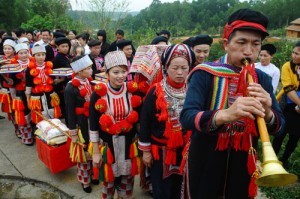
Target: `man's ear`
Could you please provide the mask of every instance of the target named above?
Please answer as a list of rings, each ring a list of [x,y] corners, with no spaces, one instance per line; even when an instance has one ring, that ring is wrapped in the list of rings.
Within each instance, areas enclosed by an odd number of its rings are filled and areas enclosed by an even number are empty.
[[[223,48],[226,52],[227,51],[227,47],[229,42],[227,38],[223,38]]]

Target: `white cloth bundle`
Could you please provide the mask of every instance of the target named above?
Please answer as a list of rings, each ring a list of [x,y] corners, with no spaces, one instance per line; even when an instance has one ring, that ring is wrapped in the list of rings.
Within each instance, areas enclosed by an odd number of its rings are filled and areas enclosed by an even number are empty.
[[[48,121],[44,120],[35,125],[37,126],[37,127],[40,131],[37,130],[35,133],[37,135],[42,139],[48,143],[50,145],[56,144],[60,144],[62,141],[66,142],[67,140],[67,136],[63,133],[56,127],[49,123]],[[65,124],[63,123],[58,119],[50,119],[52,123],[59,127],[61,130],[67,133],[69,130]],[[56,143],[55,141],[56,140],[60,143]],[[58,138],[58,137],[62,137],[63,138]]]

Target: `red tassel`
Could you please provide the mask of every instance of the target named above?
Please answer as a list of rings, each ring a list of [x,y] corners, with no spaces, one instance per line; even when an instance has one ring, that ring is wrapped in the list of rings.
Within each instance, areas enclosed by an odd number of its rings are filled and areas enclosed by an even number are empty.
[[[166,154],[166,156],[165,163],[169,165],[170,164],[171,164],[175,165],[176,163],[176,150],[174,149],[167,149]]]
[[[133,159],[135,157],[134,150],[134,144],[133,142],[130,146],[129,157],[131,159]]]
[[[93,167],[93,179],[95,180],[99,180],[99,168],[95,167]]]
[[[138,165],[137,158],[133,158],[132,161],[131,171],[131,175],[134,176],[138,174],[139,174],[138,169]]]
[[[105,164],[107,176],[107,182],[113,182],[114,180],[114,176],[113,171],[111,165],[107,164]]]
[[[4,112],[8,114],[8,116],[11,112],[12,114],[12,103],[10,97],[8,93],[2,93],[0,97],[0,103],[2,103],[2,112]]]
[[[256,152],[254,148],[252,147],[250,147],[248,154],[247,166],[249,175],[253,174],[253,173],[256,169],[256,163],[255,165],[257,157],[256,156]]]
[[[233,147],[236,151],[240,150],[241,141],[242,137],[243,134],[246,134],[244,133],[240,133],[236,132],[233,137]]]
[[[257,195],[258,187],[255,183],[255,181],[259,176],[257,171],[255,171],[251,177],[251,179],[249,185],[248,192],[248,196],[251,198],[255,198]]]
[[[190,142],[190,138],[192,134],[192,131],[189,130],[185,133],[187,134],[183,137],[184,139],[184,143],[186,143],[186,144]]]
[[[183,145],[183,141],[182,132],[180,131],[176,132],[172,132],[168,139],[167,146],[168,148],[175,149],[182,146]]]
[[[112,164],[114,162],[114,158],[109,147],[107,147],[107,162],[108,164]]]
[[[219,133],[218,135],[218,139],[216,147],[216,150],[223,151],[227,149],[228,147],[229,141],[229,137],[228,133]]]
[[[16,124],[17,124],[21,126],[25,126],[27,124],[24,113],[25,107],[23,101],[19,99],[14,99],[13,102],[13,108],[15,111],[15,116]]]
[[[159,160],[160,159],[159,154],[159,150],[157,145],[151,145],[152,153],[154,161],[155,160]]]
[[[36,115],[36,110],[34,110],[31,112],[31,116],[32,122],[34,122],[36,124],[43,120],[42,116],[41,118],[37,113]],[[42,114],[40,111],[38,112],[41,114]]]
[[[241,150],[246,151],[248,151],[251,146],[250,145],[250,137],[249,133],[244,132],[242,138],[242,145]]]
[[[188,157],[188,153],[190,145],[190,139],[186,144],[183,150],[182,155],[182,160],[180,166],[180,173],[183,174],[184,170]]]
[[[61,110],[59,105],[52,108],[54,108],[54,118],[60,118],[62,115]]]
[[[156,84],[156,90],[155,92],[157,97],[156,104],[156,109],[161,111],[160,114],[155,115],[158,117],[158,121],[166,121],[168,117],[167,104],[167,103],[165,99],[164,93],[160,84]]]
[[[24,111],[20,111],[18,115],[19,115],[19,118],[18,125],[23,126],[25,126],[27,123],[25,118]]]

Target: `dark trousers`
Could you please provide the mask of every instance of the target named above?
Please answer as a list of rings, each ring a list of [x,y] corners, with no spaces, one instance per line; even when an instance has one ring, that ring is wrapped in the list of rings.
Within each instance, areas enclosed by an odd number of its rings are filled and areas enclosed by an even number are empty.
[[[181,175],[173,174],[168,177],[164,179],[163,178],[163,165],[162,160],[157,160],[159,161],[153,161],[153,164],[151,168],[151,174],[150,176],[152,184],[153,194],[153,198],[156,199],[178,199],[180,198],[180,194],[182,181],[182,177]]]
[[[293,135],[289,134],[289,136],[288,141],[286,145],[285,150],[281,158],[279,159],[283,162],[286,162],[294,151],[296,149],[298,141],[299,141],[300,137],[300,136],[296,135]],[[287,132],[284,132],[284,133],[280,135],[275,137],[272,144],[274,149],[275,153],[278,154],[281,148],[283,141],[286,136]]]

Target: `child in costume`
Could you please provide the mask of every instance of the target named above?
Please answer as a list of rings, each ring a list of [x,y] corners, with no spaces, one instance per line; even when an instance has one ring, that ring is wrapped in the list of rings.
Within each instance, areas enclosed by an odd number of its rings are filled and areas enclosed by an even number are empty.
[[[13,107],[12,107],[14,111],[15,121],[18,126],[18,137],[22,138],[22,143],[26,145],[33,145],[33,141],[31,124],[30,111],[28,107],[28,104],[25,92],[26,88],[26,80],[25,75],[26,69],[27,69],[30,62],[30,54],[28,45],[25,43],[20,43],[15,46],[16,51],[17,55],[16,58],[11,59],[11,63],[14,64],[20,64],[23,70],[22,72],[18,73],[11,74],[11,76],[13,80],[13,85],[16,91],[16,96],[13,100]]]
[[[26,90],[25,92],[29,108],[31,109],[31,116],[32,122],[36,124],[45,118],[59,118],[61,115],[61,111],[59,106],[60,102],[58,95],[53,91],[53,78],[49,77],[52,72],[53,63],[49,61],[45,62],[46,52],[45,47],[37,45],[32,48],[32,53],[34,58],[30,62],[28,67],[26,71]]]
[[[15,120],[13,114],[12,105],[12,101],[16,96],[16,91],[13,85],[14,83],[12,77],[11,79],[11,74],[6,73],[8,74],[1,74],[0,76],[2,87],[0,91],[0,101],[2,112],[3,112],[7,113],[8,119],[11,120],[15,128],[15,132],[17,136],[19,134],[18,127],[18,126],[15,122]],[[3,58],[4,60],[8,60],[9,64],[10,60],[15,58],[15,45],[16,45],[15,41],[14,41],[10,39],[6,39],[3,44],[4,57]]]
[[[75,143],[79,140],[84,142],[85,146],[84,150],[85,154],[85,158],[81,160],[77,161],[77,175],[78,181],[82,183],[82,187],[85,192],[90,193],[92,190],[90,185],[91,179],[91,162],[92,158],[87,152],[87,148],[89,141],[89,128],[88,119],[90,99],[92,92],[91,86],[89,81],[91,80],[92,70],[91,66],[92,62],[87,54],[86,56],[80,56],[75,58],[71,64],[72,69],[75,73],[75,75],[71,81],[67,85],[64,93],[65,97],[65,102],[66,112],[68,119],[68,128],[70,129],[70,133],[72,137],[72,142]],[[99,184],[99,180],[98,183],[95,184]]]

